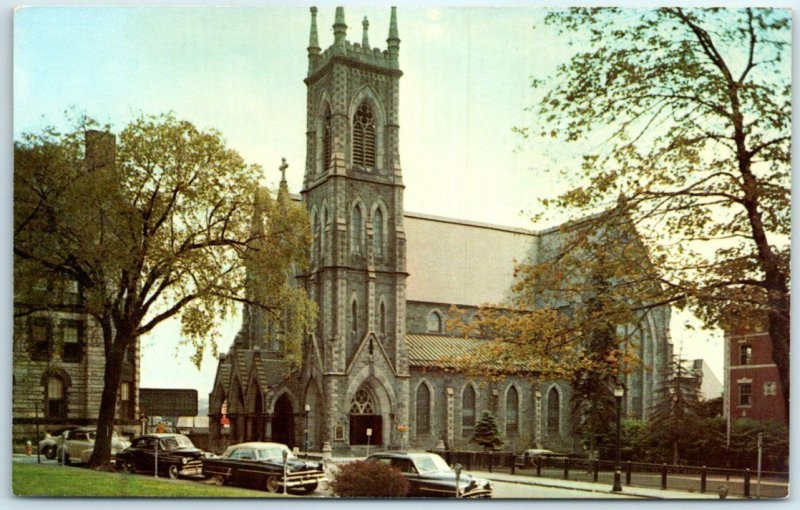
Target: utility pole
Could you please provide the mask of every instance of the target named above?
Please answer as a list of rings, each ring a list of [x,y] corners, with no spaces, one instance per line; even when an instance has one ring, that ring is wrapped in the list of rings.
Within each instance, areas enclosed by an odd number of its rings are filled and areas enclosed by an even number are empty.
[[[760,499],[761,479],[762,462],[763,442],[763,433],[759,431],[757,442],[758,449],[757,466],[757,476],[756,495],[756,499]]]

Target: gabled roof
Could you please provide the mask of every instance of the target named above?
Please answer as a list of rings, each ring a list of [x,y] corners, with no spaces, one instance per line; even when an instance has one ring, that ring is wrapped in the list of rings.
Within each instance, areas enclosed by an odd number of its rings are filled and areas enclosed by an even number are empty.
[[[493,341],[484,339],[459,337],[442,335],[407,334],[406,339],[409,355],[409,366],[421,368],[457,369],[457,363],[453,361],[465,355],[473,355],[484,350]],[[487,369],[510,373],[509,367],[498,362],[487,359],[483,364]],[[518,371],[525,372],[529,371],[525,365],[520,364]]]

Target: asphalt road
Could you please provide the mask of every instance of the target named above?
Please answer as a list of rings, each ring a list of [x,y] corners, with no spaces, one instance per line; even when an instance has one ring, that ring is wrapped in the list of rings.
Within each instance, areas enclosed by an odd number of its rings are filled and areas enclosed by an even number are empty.
[[[526,485],[522,484],[501,482],[495,481],[494,484],[493,498],[519,498],[542,499],[642,499],[630,496],[611,494],[599,492],[598,493],[585,491],[537,486]]]

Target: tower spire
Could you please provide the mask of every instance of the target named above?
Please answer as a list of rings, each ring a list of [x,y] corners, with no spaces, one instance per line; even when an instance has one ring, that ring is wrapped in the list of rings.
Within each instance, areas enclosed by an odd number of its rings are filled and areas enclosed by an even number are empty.
[[[362,22],[363,30],[362,43],[362,47],[368,50],[370,48],[368,36],[369,22],[367,17],[365,16]]]
[[[335,22],[333,26],[334,36],[334,47],[342,51],[345,51],[345,42],[347,26],[345,20],[344,7],[336,7]]]
[[[309,55],[314,54],[318,54],[320,50],[318,39],[317,20],[316,18],[318,10],[316,6],[312,6],[310,9],[311,15],[311,22],[309,43],[308,52],[309,50]],[[316,52],[312,52],[312,50],[316,50]]]
[[[396,64],[399,51],[400,39],[397,24],[397,20],[396,7],[392,5],[391,10],[390,24],[389,31],[389,36],[387,40],[388,48],[389,53],[394,64]]]

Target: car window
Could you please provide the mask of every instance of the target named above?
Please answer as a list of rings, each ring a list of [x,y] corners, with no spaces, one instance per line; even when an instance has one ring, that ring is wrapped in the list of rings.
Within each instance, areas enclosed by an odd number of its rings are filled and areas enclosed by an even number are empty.
[[[431,472],[435,472],[441,470],[441,466],[437,466],[436,462],[432,458],[428,457],[421,457],[414,460],[418,472],[422,473]]]
[[[84,432],[75,432],[71,434],[69,438],[75,440],[85,440],[86,438],[86,433]]]
[[[392,459],[391,462],[392,467],[399,469],[403,473],[415,473],[416,471],[412,462],[410,459]]]
[[[266,448],[258,449],[256,453],[259,460],[268,460],[273,461],[282,462],[283,458],[283,451],[287,451],[288,454],[287,459],[295,458],[292,452],[288,450],[288,448],[275,447]]]
[[[371,461],[378,463],[387,465],[391,465],[391,459],[385,458],[372,458]]]
[[[246,460],[254,460],[255,456],[252,449],[236,449],[230,456],[231,459]]]
[[[178,448],[193,448],[194,446],[190,439],[188,437],[181,435],[172,436],[161,438],[161,444],[162,448],[166,450],[170,450]]]

